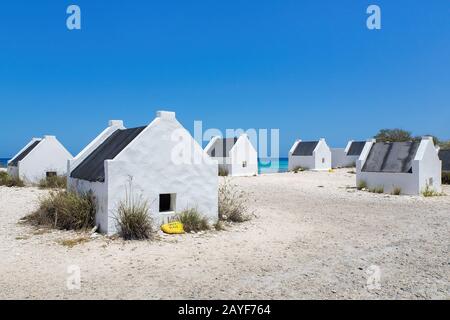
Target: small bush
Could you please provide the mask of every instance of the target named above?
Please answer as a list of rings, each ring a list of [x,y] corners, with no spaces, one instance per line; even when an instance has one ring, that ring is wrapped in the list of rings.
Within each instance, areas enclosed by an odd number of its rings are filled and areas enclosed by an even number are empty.
[[[440,196],[444,194],[440,193],[429,187],[428,183],[422,192],[422,195],[425,197],[429,197]]]
[[[221,176],[228,176],[229,172],[228,171],[225,167],[221,166],[219,166],[218,175]]]
[[[67,177],[65,176],[59,176],[55,175],[57,176],[51,176],[44,178],[39,181],[39,188],[44,189],[54,188],[58,188],[63,189],[67,187]]]
[[[218,220],[213,226],[216,231],[221,231],[226,230],[225,226],[223,221],[219,220]]]
[[[294,168],[291,170],[295,173],[301,172],[306,170],[304,169],[306,168],[300,167],[302,166],[298,166]]]
[[[130,193],[127,192],[125,200],[119,203],[116,216],[117,224],[119,231],[119,235],[126,240],[135,240],[150,239],[154,233],[152,220],[149,213],[148,203],[139,198],[134,198],[130,190]]]
[[[366,181],[362,180],[360,180],[359,182],[358,180],[357,187],[358,190],[367,189],[367,185]]]
[[[384,188],[383,186],[379,186],[374,188],[369,189],[369,192],[373,193],[377,193],[380,194],[384,192]]]
[[[20,178],[16,177],[11,177],[8,173],[4,171],[0,171],[0,186],[13,187],[24,187],[25,184],[24,183]]]
[[[219,216],[219,220],[225,221],[238,222],[243,222],[249,220],[250,218],[247,205],[246,206],[247,198],[247,194],[243,191],[238,190],[236,186],[231,184],[227,179],[219,187],[219,201],[218,206]]]
[[[95,202],[91,193],[79,194],[73,192],[61,191],[52,191],[45,197],[40,199],[40,206],[36,211],[26,217],[24,219],[35,225],[50,226],[58,229],[73,230],[84,230],[91,229],[95,224]]]
[[[448,171],[444,172],[442,172],[442,184],[448,184],[446,185],[450,184],[450,172]]]
[[[401,195],[401,188],[399,187],[395,187],[391,193],[393,195]]]
[[[202,216],[196,209],[192,208],[191,209],[187,209],[176,215],[175,220],[179,221],[183,224],[183,228],[185,232],[196,232],[210,229],[210,226],[206,217]]]

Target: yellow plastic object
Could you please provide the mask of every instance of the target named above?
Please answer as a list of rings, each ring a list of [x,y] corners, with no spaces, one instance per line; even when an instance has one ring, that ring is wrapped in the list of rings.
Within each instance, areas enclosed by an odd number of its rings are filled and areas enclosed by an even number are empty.
[[[165,233],[170,234],[180,234],[184,233],[183,225],[181,222],[177,221],[173,222],[172,222],[164,224],[161,226],[161,230]]]

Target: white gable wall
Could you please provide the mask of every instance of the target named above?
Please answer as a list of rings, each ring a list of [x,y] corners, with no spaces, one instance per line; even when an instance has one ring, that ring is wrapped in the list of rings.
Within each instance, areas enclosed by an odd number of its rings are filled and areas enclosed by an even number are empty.
[[[257,152],[250,141],[246,134],[242,134],[238,139],[233,147],[230,151],[230,157],[231,162],[229,174],[232,176],[252,176],[258,174],[258,167]],[[246,162],[246,166],[244,168],[244,162]]]
[[[315,161],[315,165],[314,170],[327,170],[331,169],[331,152],[329,148],[324,139],[320,139],[313,153],[313,154]]]
[[[102,208],[97,212],[97,221],[101,221],[100,230],[109,234],[117,233],[115,216],[118,204],[125,199],[127,188],[131,186],[134,197],[140,197],[148,202],[155,225],[157,226],[174,213],[159,213],[159,195],[165,193],[176,194],[174,211],[178,212],[190,208],[195,208],[212,222],[217,221],[218,217],[218,164],[207,155],[192,137],[170,113],[164,113],[157,118],[145,129],[113,160],[106,160],[105,165],[105,179],[107,198],[107,211]],[[181,161],[180,156],[185,157],[186,161]]]
[[[40,180],[46,177],[46,172],[55,172],[59,175],[66,175],[67,171],[67,161],[73,158],[72,156],[54,136],[44,136],[40,143],[23,159],[18,163],[17,168],[18,172],[16,173],[26,184],[34,184],[39,183]]]
[[[431,137],[427,137],[422,140],[414,160],[414,164],[413,170],[416,168],[418,183],[418,187],[421,193],[427,186],[437,192],[442,192],[441,183],[442,166],[442,162],[439,158],[434,145]]]

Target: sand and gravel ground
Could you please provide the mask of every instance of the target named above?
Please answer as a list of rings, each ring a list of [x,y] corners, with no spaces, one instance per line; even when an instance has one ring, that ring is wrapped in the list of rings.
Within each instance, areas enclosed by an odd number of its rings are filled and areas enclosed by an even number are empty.
[[[197,299],[340,299],[381,299],[425,299],[450,299],[450,196],[428,198],[374,194],[353,189],[355,177],[347,168],[333,172],[309,172],[263,175],[256,177],[230,179],[249,193],[250,206],[257,216],[252,221],[232,226],[225,231],[161,237],[158,241],[121,241],[99,236],[71,247],[61,244],[63,240],[77,239],[86,235],[72,232],[42,230],[18,223],[19,219],[37,207],[38,197],[48,192],[34,188],[0,188],[0,299],[6,299],[104,299],[172,299],[176,298]],[[67,288],[68,268],[72,265],[79,266],[81,274],[81,289],[72,291]],[[379,271],[379,290],[367,288],[368,268]],[[450,189],[447,185],[443,191],[450,195]]]

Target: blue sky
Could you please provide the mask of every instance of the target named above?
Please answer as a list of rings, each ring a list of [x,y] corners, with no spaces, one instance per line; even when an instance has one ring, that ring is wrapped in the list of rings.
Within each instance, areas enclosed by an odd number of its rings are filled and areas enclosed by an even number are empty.
[[[204,128],[280,128],[280,154],[285,156],[296,137],[306,140],[325,137],[331,146],[344,146],[348,139],[366,139],[382,128],[402,127],[416,134],[434,134],[445,139],[450,139],[450,1],[357,1],[353,0],[327,1],[272,0],[222,1],[81,1],[16,1],[3,2],[0,11],[0,112],[2,119],[0,130],[0,157],[10,157],[34,136],[54,133],[74,155],[106,126],[108,119],[123,119],[128,127],[143,125],[153,120],[156,109],[176,110],[178,119],[192,132],[194,120],[202,120]],[[382,30],[371,31],[366,28],[366,9],[369,4],[378,4],[382,11]],[[82,30],[70,31],[66,28],[66,7],[71,4],[79,5],[82,12]]]

